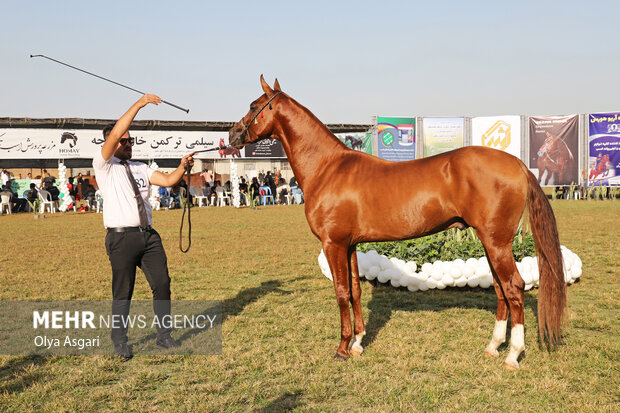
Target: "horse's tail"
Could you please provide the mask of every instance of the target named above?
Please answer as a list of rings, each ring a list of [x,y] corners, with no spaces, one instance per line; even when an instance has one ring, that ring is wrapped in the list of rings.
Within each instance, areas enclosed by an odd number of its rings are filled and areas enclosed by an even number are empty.
[[[550,349],[561,343],[561,329],[566,308],[566,286],[564,278],[564,271],[563,262],[556,222],[551,206],[535,177],[523,164],[522,166],[528,181],[528,208],[531,226],[537,252],[539,271],[538,322],[540,341]]]

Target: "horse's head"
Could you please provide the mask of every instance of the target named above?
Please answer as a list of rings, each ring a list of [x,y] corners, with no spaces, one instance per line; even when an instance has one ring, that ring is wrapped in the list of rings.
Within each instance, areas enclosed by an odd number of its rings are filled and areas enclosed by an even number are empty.
[[[229,130],[229,144],[237,148],[259,140],[271,137],[273,133],[276,122],[276,116],[278,112],[277,105],[275,105],[274,99],[283,94],[277,79],[275,81],[273,90],[266,82],[261,74],[260,80],[264,94],[250,104],[250,111]]]
[[[74,143],[69,142],[69,146],[72,148],[74,147],[77,142],[77,137],[75,134],[68,132],[64,132],[61,137],[61,144],[65,142],[66,140],[70,140]]]

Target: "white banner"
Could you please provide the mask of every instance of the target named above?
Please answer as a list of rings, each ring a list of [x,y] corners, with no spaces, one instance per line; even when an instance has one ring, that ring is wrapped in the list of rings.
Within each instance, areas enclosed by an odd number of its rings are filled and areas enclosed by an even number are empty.
[[[521,158],[521,120],[520,116],[499,116],[497,117],[477,117],[472,119],[472,145],[485,146],[504,151],[513,155],[518,158]]]
[[[101,130],[73,129],[29,129],[9,128],[0,130],[0,159],[72,159],[81,158],[92,159],[104,142]],[[133,148],[133,159],[150,159],[179,158],[194,151],[216,148],[228,144],[228,132],[196,131],[153,131],[131,130],[130,135],[136,139]],[[200,153],[196,157],[200,159],[241,157],[239,151],[215,151]]]

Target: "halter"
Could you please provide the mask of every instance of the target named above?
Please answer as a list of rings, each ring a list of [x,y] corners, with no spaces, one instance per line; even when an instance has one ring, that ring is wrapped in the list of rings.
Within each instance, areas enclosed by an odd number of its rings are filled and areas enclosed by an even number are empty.
[[[268,105],[270,110],[272,110],[271,102],[279,95],[283,93],[282,91],[278,91],[259,109],[249,122],[247,125],[243,119],[243,117],[240,121],[241,125],[243,126],[243,130],[240,134],[239,137],[243,137],[244,134],[248,132],[249,128],[263,110],[264,110]]]

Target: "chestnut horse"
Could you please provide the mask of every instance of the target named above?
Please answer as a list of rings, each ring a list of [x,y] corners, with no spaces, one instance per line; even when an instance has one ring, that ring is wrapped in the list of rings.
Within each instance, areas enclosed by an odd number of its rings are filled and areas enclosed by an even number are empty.
[[[264,94],[251,103],[249,112],[230,130],[230,144],[239,147],[271,136],[282,142],[295,176],[305,195],[305,213],[312,232],[320,239],[332,273],[341,322],[341,339],[335,358],[344,359],[364,351],[361,342],[365,332],[360,299],[361,291],[355,244],[362,242],[403,240],[426,235],[454,227],[473,227],[484,245],[494,278],[497,297],[497,317],[491,340],[485,351],[489,356],[498,357],[498,348],[506,339],[507,319],[510,311],[512,330],[509,353],[503,366],[510,369],[519,369],[518,358],[524,347],[524,283],[518,272],[513,256],[512,245],[523,210],[528,206],[538,257],[540,276],[538,315],[540,339],[552,348],[560,342],[562,321],[566,300],[563,264],[555,219],[549,203],[535,177],[519,159],[506,153],[485,147],[467,147],[424,159],[402,162],[390,162],[365,153],[349,149],[340,141],[308,110],[282,91],[277,79],[273,89],[260,77]],[[360,177],[373,176],[374,185],[366,186]],[[352,305],[354,316],[354,335],[352,331],[349,301]]]
[[[547,174],[545,181],[545,185],[549,184],[552,174],[556,177],[552,183],[556,185],[565,184],[564,179],[564,175],[575,160],[565,141],[546,132],[548,137],[541,147],[538,152],[537,166],[539,173],[539,181],[541,185],[545,170]]]

